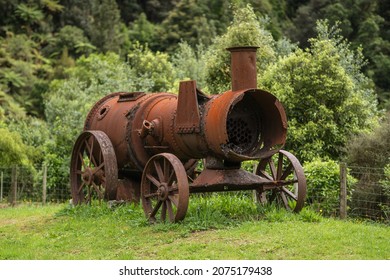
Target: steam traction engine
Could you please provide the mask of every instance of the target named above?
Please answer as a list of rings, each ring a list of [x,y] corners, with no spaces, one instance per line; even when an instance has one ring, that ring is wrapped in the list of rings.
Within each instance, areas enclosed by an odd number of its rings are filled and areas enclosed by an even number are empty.
[[[290,153],[281,149],[285,143],[287,130],[287,120],[283,106],[272,94],[256,88],[256,47],[238,47],[229,49],[231,57],[232,90],[219,95],[209,96],[197,88],[195,81],[184,81],[180,83],[178,95],[169,93],[119,92],[108,95],[97,102],[88,114],[83,131],[76,141],[72,153],[70,174],[73,203],[89,203],[92,199],[121,200],[137,202],[141,201],[146,216],[152,222],[158,220],[175,222],[184,219],[188,206],[190,193],[242,190],[255,190],[260,203],[275,201],[283,206],[296,212],[302,209],[306,193],[306,181],[302,167],[296,157]],[[253,174],[241,169],[241,161],[258,160],[257,168]],[[200,172],[195,170],[199,160],[203,158],[204,168]]]

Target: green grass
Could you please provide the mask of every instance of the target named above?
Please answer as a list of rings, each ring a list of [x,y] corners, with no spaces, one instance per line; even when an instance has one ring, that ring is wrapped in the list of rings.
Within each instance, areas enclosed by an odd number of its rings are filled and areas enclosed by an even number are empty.
[[[66,205],[33,206],[23,205],[13,208],[0,208],[0,259],[181,259],[286,259],[329,259],[333,260],[346,259],[390,259],[390,227],[385,225],[352,220],[342,221],[335,219],[323,218],[309,209],[305,209],[299,214],[290,213],[272,206],[266,207],[256,206],[249,197],[238,195],[213,195],[207,197],[197,196],[190,198],[190,207],[185,220],[177,224],[161,224],[149,225],[145,220],[141,206],[127,205],[109,209],[107,205],[74,207]]]

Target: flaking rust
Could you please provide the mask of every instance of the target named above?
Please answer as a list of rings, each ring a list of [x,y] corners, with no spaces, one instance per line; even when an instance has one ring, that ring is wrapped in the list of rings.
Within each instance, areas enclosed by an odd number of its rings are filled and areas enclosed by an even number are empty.
[[[298,212],[302,208],[306,193],[306,181],[301,164],[291,153],[281,150],[285,143],[287,132],[287,118],[283,106],[275,96],[268,92],[257,88],[256,55],[256,47],[237,47],[228,49],[231,53],[231,67],[232,89],[218,95],[207,95],[197,88],[196,81],[181,81],[178,95],[170,93],[119,92],[110,94],[100,100],[93,106],[86,119],[84,129],[74,145],[70,169],[72,198],[74,203],[91,203],[94,199],[105,200],[124,200],[138,203],[141,199],[146,217],[152,222],[159,220],[175,222],[184,218],[187,210],[190,193],[238,190],[254,190],[261,203],[276,201],[288,209]],[[248,172],[241,168],[241,162],[253,160],[258,162],[257,169],[252,172]],[[196,168],[201,161],[203,168]]]

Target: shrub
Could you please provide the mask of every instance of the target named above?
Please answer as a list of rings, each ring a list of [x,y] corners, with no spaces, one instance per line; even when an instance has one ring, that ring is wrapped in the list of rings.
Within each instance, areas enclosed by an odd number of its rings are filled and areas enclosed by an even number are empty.
[[[318,211],[324,215],[329,216],[337,216],[339,205],[340,183],[340,171],[339,164],[332,160],[324,161],[320,159],[316,159],[310,162],[309,162],[304,165],[305,174],[307,178],[307,203],[311,204]],[[351,176],[347,174],[347,196],[349,200],[352,193],[352,188],[357,181]]]

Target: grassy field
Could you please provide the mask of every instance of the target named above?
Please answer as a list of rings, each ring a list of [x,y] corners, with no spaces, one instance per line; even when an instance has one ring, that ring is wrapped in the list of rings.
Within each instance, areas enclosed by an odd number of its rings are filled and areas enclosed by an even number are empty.
[[[390,260],[390,226],[353,220],[343,221],[321,217],[312,211],[305,209],[299,214],[294,214],[271,207],[257,207],[248,199],[231,196],[212,196],[207,198],[198,197],[190,199],[190,208],[184,221],[178,224],[161,224],[149,225],[145,220],[141,206],[129,205],[121,206],[111,209],[105,204],[98,206],[71,207],[65,204],[43,206],[23,205],[13,208],[0,208],[0,259],[46,260],[51,259],[162,259],[211,260],[228,259],[255,259],[284,260],[307,259],[320,260],[361,259],[365,260],[378,259]]]

